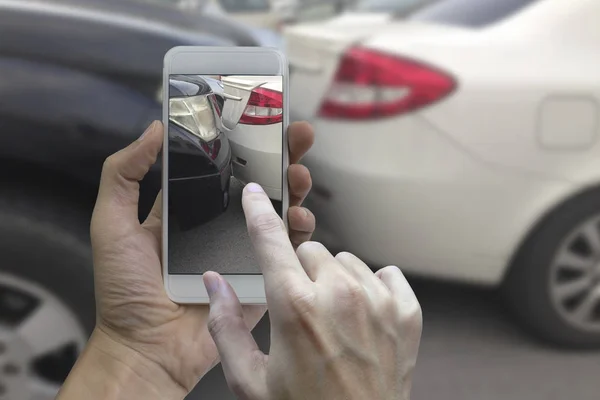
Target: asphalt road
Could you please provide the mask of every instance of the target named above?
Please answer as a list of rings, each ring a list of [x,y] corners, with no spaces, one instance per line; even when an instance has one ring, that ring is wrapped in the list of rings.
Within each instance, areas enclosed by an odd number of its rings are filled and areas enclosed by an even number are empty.
[[[201,273],[212,270],[222,273],[261,273],[253,255],[251,244],[247,233],[243,211],[241,207],[241,194],[243,187],[238,181],[232,178],[230,189],[230,205],[225,213],[213,220],[201,226],[186,232],[169,233],[169,268],[179,273]]]
[[[600,352],[563,352],[544,347],[520,330],[505,312],[493,291],[435,282],[411,279],[411,283],[423,307],[424,329],[417,371],[415,375],[412,400],[596,400],[600,398]],[[205,234],[197,233],[197,240],[213,240],[220,245],[220,263],[230,263],[242,269],[246,263],[255,268],[254,261],[243,222],[243,215],[239,206],[240,187],[232,188],[232,206],[230,212],[223,220],[233,224],[209,237]],[[221,368],[217,367],[202,380],[188,399],[205,399],[234,400],[227,388]],[[254,334],[260,347],[267,353],[269,345],[269,323],[266,317],[255,330]],[[224,236],[232,240],[225,243]]]

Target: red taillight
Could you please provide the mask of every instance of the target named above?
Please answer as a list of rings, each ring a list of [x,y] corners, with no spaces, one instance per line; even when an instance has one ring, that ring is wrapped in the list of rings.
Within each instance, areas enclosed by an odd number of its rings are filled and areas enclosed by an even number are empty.
[[[410,60],[361,48],[353,48],[343,56],[339,66],[333,83],[320,109],[320,116],[327,118],[360,119],[370,119],[396,115],[412,111],[431,104],[443,98],[453,91],[456,83],[452,77],[437,70]]]
[[[203,141],[201,141],[201,146],[202,148],[211,159],[214,160],[218,157],[221,147],[221,140],[216,140],[209,144]]]
[[[245,110],[239,123],[253,125],[267,125],[282,122],[283,118],[283,97],[281,92],[276,91],[264,88],[257,88],[252,92]]]

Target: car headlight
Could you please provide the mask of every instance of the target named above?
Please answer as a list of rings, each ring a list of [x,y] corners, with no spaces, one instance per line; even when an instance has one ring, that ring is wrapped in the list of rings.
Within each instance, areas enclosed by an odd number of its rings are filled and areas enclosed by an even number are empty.
[[[203,95],[199,96],[195,96],[179,98],[171,98],[169,101],[169,120],[176,124],[203,140],[207,142],[211,141],[218,136],[218,129],[216,123],[216,118],[210,101],[208,96]]]

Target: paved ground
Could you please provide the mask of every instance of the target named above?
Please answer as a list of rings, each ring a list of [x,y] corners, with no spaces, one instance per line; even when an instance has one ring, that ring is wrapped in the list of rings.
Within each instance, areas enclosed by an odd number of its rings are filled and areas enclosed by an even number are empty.
[[[187,232],[170,233],[170,249],[169,262],[171,270],[180,273],[201,273],[212,270],[222,273],[259,273],[260,271],[255,261],[245,224],[244,216],[241,206],[241,197],[242,185],[233,178],[230,189],[230,206],[226,212],[208,223]]]
[[[418,367],[414,382],[413,400],[596,400],[600,398],[600,353],[561,352],[541,347],[518,329],[504,312],[493,292],[441,283],[411,280],[412,284],[422,304],[425,324]],[[239,193],[232,198],[232,210],[222,222],[241,224],[226,228],[211,237],[198,233],[198,243],[212,240],[219,244],[221,263],[230,262],[241,267],[247,263],[254,263],[246,237],[241,211],[233,206],[239,203]],[[228,391],[220,368],[216,368],[200,383],[189,399],[208,399],[231,400],[235,399]],[[255,335],[262,349],[268,351],[268,319],[264,318],[255,331]],[[229,237],[232,241],[225,243],[223,237]]]

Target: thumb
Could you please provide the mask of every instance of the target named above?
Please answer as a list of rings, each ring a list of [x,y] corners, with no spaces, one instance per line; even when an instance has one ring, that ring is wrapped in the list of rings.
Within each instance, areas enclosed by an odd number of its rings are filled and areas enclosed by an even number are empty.
[[[126,230],[139,224],[138,213],[139,189],[139,184],[156,160],[162,146],[163,136],[163,126],[161,122],[155,120],[138,139],[125,148],[110,156],[104,162],[96,204],[92,221],[92,235],[94,231],[95,221],[104,225]]]
[[[218,349],[224,373],[230,389],[239,399],[267,399],[265,375],[268,357],[260,350],[244,320],[242,307],[236,294],[228,282],[215,272],[208,272],[203,275],[205,285],[210,298],[210,311],[208,323],[208,329]]]

